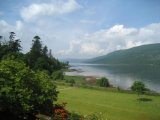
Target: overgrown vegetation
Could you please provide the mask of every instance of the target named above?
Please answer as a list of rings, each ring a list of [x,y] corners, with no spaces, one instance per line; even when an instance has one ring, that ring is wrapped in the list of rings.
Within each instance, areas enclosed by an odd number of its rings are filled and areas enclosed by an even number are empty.
[[[52,114],[53,100],[54,102],[57,98],[57,92],[55,88],[55,86],[50,80],[49,76],[45,72],[41,71],[37,71],[35,72],[28,68],[28,66],[27,68],[23,62],[19,62],[12,60],[4,60],[0,62],[0,83],[1,81],[0,90],[0,100],[1,110],[6,111],[8,111],[14,113],[14,115],[22,117],[29,117],[26,115],[31,114],[29,115],[34,115],[38,113],[43,113],[51,115]]]
[[[38,113],[42,113],[48,115],[52,115],[53,113],[54,101],[58,100],[57,99],[57,93],[56,88],[52,81],[50,76],[53,72],[56,73],[56,71],[60,71],[68,65],[59,61],[52,56],[51,50],[50,49],[48,53],[48,49],[47,46],[43,46],[40,40],[41,40],[39,36],[35,36],[33,39],[31,48],[29,52],[25,54],[21,52],[22,48],[20,44],[21,41],[18,39],[16,39],[16,35],[14,32],[10,32],[9,40],[8,41],[4,41],[2,35],[0,38],[1,38],[0,45],[0,112],[7,112],[12,114],[12,115],[17,117],[17,119],[32,119],[29,117],[33,116],[33,117]]]

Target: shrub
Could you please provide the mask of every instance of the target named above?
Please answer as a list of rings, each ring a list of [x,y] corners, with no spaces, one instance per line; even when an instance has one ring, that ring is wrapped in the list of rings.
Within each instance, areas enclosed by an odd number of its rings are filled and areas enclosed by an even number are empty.
[[[138,93],[138,95],[143,94],[145,91],[146,90],[145,85],[143,82],[139,81],[135,81],[131,87],[132,90]]]
[[[66,80],[66,83],[69,83],[71,87],[72,86],[75,84],[75,80],[73,79],[69,79],[71,80]]]
[[[52,120],[103,120],[102,115],[101,113],[95,113],[88,115],[83,116],[83,115],[73,112],[70,112],[65,109],[65,107],[67,103],[63,103],[61,104],[56,104],[53,109],[53,113]]]
[[[63,80],[64,79],[64,75],[62,71],[60,70],[53,72],[51,76],[53,78],[51,79],[58,80]]]
[[[97,84],[101,87],[109,87],[110,86],[109,83],[108,79],[104,77],[99,80],[97,80]]]
[[[53,108],[53,114],[52,119],[55,120],[67,120],[69,114],[67,110],[65,109],[66,103],[61,103],[63,104],[56,104]]]
[[[0,102],[1,110],[10,112],[15,115],[18,116],[27,117],[28,114],[36,115],[39,112],[45,112],[46,114],[50,114],[52,113],[52,109],[53,103],[56,99],[57,97],[57,92],[55,87],[51,81],[50,81],[49,77],[45,72],[41,72],[39,71],[35,72],[31,70],[27,67],[25,65],[23,62],[19,62],[12,60],[4,60],[0,62]]]

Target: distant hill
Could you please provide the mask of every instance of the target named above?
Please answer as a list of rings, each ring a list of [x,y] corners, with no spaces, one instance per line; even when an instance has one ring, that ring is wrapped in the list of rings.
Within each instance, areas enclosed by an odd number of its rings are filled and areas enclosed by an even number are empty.
[[[135,47],[128,49],[116,51],[103,56],[102,56],[87,60],[86,62],[88,63],[103,64],[151,64],[160,65],[160,43],[156,43],[158,44],[152,44],[144,45],[136,47]]]
[[[68,61],[70,63],[83,63],[83,62],[87,60],[85,59],[77,59],[71,58],[67,58],[65,59],[61,59],[59,60],[64,62]]]

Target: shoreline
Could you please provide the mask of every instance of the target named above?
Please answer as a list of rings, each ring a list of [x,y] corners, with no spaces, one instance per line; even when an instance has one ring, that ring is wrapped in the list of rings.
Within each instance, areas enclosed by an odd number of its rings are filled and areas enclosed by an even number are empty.
[[[87,77],[89,79],[90,77],[94,78],[99,79],[103,77],[107,77],[105,78],[109,79],[110,84],[112,84],[112,86],[116,88],[119,87],[120,89],[129,90],[130,90],[130,88],[134,81],[142,81],[146,86],[151,91],[155,93],[160,93],[160,90],[156,83],[155,85],[154,78],[152,83],[148,82],[151,81],[152,79],[150,80],[149,77],[147,77],[143,79],[140,79],[142,78],[137,75],[140,75],[136,73],[136,74],[131,71],[127,72],[130,74],[124,73],[127,71],[123,70],[126,68],[121,68],[122,73],[120,72],[120,73],[116,72],[111,73],[107,71],[108,69],[111,70],[106,68],[105,67],[106,71],[105,72],[103,67],[102,69],[98,67],[99,68],[87,66],[84,65],[84,67],[80,65],[81,66],[74,64],[76,65],[72,65],[67,69],[69,69],[68,71],[64,71],[65,73],[65,75],[70,76],[78,76]],[[119,68],[117,71],[119,70],[120,71]],[[142,75],[143,77],[143,74]]]
[[[69,68],[67,72],[66,70],[65,72],[65,76],[76,77],[83,77],[84,78],[86,82],[91,83],[90,85],[84,87],[90,87],[95,88],[100,86],[98,86],[96,85],[96,81],[102,78],[104,76],[89,75],[72,75],[66,74],[66,72],[70,73],[68,72],[76,72],[80,73],[85,72],[83,70],[79,69],[71,69]],[[102,88],[114,89],[118,91],[128,92],[127,93],[129,92],[130,93],[134,92],[132,90],[128,88],[128,89],[121,88],[120,86],[115,86],[112,84],[111,83],[109,87],[100,87]],[[152,90],[148,90],[146,94],[153,95],[160,95],[160,93]],[[107,76],[106,78],[108,79]],[[83,87],[85,86],[80,86]]]

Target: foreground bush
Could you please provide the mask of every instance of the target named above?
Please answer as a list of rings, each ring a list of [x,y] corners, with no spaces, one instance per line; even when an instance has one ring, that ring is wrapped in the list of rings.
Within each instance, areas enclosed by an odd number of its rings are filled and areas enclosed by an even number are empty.
[[[102,115],[101,113],[93,113],[89,115],[85,115],[85,116],[74,112],[70,112],[65,109],[66,103],[61,103],[63,104],[58,104],[54,106],[53,111],[53,113],[52,120],[103,120]]]
[[[53,84],[50,80],[48,75],[44,72],[39,72],[41,71],[35,72],[33,71],[27,67],[25,65],[23,62],[19,62],[12,60],[4,60],[0,62],[0,111],[7,111],[13,114],[22,118],[22,119],[28,117],[28,115],[34,115],[40,112],[50,115],[52,114],[52,110],[53,102],[56,100],[57,96],[57,92],[54,85]]]

